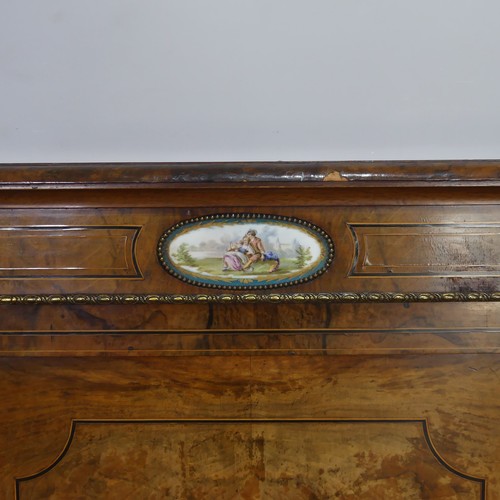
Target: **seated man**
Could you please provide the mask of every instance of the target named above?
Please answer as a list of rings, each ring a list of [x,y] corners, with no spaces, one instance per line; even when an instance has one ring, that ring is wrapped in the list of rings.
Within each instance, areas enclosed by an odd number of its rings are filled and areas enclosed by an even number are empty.
[[[271,251],[267,252],[266,251],[263,244],[261,239],[256,236],[256,231],[252,229],[246,233],[245,237],[251,250],[251,254],[248,261],[241,269],[246,270],[254,263],[260,260],[263,261],[274,261],[269,270],[269,272],[274,272],[279,268],[280,262],[279,257],[276,253]]]

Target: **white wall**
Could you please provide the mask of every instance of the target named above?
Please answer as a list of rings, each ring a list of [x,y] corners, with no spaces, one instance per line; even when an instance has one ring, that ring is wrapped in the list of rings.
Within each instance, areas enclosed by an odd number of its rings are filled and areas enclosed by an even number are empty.
[[[0,162],[105,161],[188,161],[500,158],[500,2],[494,0],[0,0]]]

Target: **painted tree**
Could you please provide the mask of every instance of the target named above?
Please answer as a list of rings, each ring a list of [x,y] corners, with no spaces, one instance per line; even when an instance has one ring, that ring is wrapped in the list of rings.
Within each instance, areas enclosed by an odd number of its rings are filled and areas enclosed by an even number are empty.
[[[305,247],[301,245],[299,245],[296,249],[296,256],[295,263],[297,266],[301,268],[306,266],[308,262],[312,259],[311,251],[310,247]]]
[[[177,252],[173,254],[173,256],[179,263],[191,266],[195,265],[196,263],[195,259],[192,257],[189,251],[189,247],[186,243],[182,243],[179,247]]]

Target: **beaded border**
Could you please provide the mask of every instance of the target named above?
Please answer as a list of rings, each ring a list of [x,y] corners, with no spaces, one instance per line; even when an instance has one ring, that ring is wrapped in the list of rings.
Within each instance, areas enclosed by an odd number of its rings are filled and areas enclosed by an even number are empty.
[[[169,274],[183,282],[195,286],[223,290],[237,290],[241,291],[254,290],[266,290],[300,285],[315,279],[327,271],[333,261],[335,253],[333,240],[323,229],[316,225],[307,221],[293,217],[277,215],[252,213],[228,213],[224,214],[211,214],[180,221],[165,231],[160,238],[157,247],[157,256],[162,266]],[[212,283],[207,283],[189,278],[180,273],[169,265],[164,256],[164,247],[169,237],[182,227],[201,222],[218,221],[224,221],[224,219],[239,219],[244,222],[253,220],[279,222],[294,224],[303,227],[321,237],[326,245],[327,251],[326,261],[324,265],[310,276],[304,277],[299,277],[283,283],[273,283],[262,285],[236,285]]]

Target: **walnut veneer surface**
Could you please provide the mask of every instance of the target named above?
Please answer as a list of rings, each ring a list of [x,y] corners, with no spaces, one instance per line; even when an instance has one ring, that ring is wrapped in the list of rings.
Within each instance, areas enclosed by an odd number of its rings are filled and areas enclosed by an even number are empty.
[[[0,471],[0,498],[8,500],[83,499],[500,499],[500,285],[500,163],[495,161],[451,162],[72,165],[0,165]],[[336,253],[328,270],[312,280],[288,287],[232,290],[192,285],[164,271],[156,248],[163,232],[182,221],[256,214],[305,221],[332,237]]]

